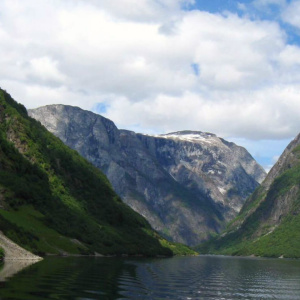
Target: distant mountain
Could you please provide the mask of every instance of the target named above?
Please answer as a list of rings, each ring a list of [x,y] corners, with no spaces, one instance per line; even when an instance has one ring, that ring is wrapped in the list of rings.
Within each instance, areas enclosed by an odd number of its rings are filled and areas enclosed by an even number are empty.
[[[64,143],[77,151],[105,173],[115,190],[127,204],[146,218],[155,230],[159,231],[162,235],[175,241],[191,245],[197,244],[223,229],[225,223],[233,218],[238,212],[247,198],[265,177],[265,172],[255,161],[245,149],[209,133],[185,131],[165,135],[151,136],[118,129],[113,122],[99,115],[75,107],[60,105],[50,105],[33,110],[29,110],[29,114],[40,122],[51,132],[61,139]]]
[[[237,218],[231,223],[226,232],[220,237],[199,247],[202,252],[241,255],[252,255],[278,257],[282,256],[287,257],[300,257],[300,134],[287,147],[262,184],[247,201]]]
[[[75,151],[69,148],[36,121],[28,116],[25,108],[16,102],[4,91],[0,89],[0,229],[9,238],[26,249],[35,253],[42,254],[50,253],[55,254],[119,254],[170,255],[190,251],[182,245],[172,245],[158,236],[151,228],[146,220],[121,201],[102,172],[84,159]]]

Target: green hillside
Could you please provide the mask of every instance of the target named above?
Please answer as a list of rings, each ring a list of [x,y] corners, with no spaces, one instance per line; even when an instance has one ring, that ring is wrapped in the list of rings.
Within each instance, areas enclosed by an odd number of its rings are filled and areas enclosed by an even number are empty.
[[[196,248],[202,253],[226,254],[231,255],[251,255],[273,257],[281,257],[300,258],[300,148],[299,143],[300,139],[299,135],[287,148],[277,163],[270,172],[266,179],[248,200],[239,215],[228,227],[224,234]]]
[[[28,117],[26,109],[21,105],[17,103],[4,91],[0,89],[0,230],[8,237],[26,249],[37,254],[91,254],[98,253],[107,255],[115,254],[171,255],[176,252],[183,253],[190,253],[189,248],[182,246],[178,247],[163,240],[152,230],[147,221],[122,202],[112,189],[106,177],[77,153],[66,146],[57,138],[46,130],[40,123]]]

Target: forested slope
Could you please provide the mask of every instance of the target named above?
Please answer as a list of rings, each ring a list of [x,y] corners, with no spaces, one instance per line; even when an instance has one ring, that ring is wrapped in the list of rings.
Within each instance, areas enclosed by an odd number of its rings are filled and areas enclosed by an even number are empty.
[[[41,124],[28,116],[25,108],[13,100],[8,93],[0,89],[0,228],[5,235],[28,250],[40,254],[50,253],[59,254],[92,254],[96,253],[107,254],[116,254],[171,255],[175,252],[188,251],[185,247],[172,244],[162,240],[151,228],[147,221],[122,202],[113,190],[106,177],[77,153],[66,146],[57,138],[46,130]]]

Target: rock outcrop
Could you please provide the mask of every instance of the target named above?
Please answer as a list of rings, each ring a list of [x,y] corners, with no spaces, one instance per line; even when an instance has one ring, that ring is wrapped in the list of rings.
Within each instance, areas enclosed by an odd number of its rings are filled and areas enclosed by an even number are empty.
[[[212,233],[216,233],[223,229],[225,223],[233,218],[238,212],[247,198],[265,177],[265,172],[255,161],[245,149],[209,133],[185,131],[164,135],[152,136],[140,134],[125,130],[119,130],[112,121],[94,113],[75,107],[60,105],[51,105],[28,111],[29,115],[42,123],[48,130],[56,135],[67,145],[77,151],[105,173],[116,191],[128,205],[141,214],[149,221],[153,228],[174,241],[194,245],[208,238]]]
[[[0,245],[4,250],[5,256],[5,260],[32,260],[37,261],[42,260],[42,258],[38,256],[31,253],[18,245],[9,239],[0,231]]]
[[[223,254],[250,255],[281,257],[300,257],[300,189],[299,185],[300,179],[300,135],[298,135],[287,147],[277,162],[270,171],[266,178],[246,202],[238,216],[231,224],[226,232],[222,236],[207,244],[199,247],[200,251]]]

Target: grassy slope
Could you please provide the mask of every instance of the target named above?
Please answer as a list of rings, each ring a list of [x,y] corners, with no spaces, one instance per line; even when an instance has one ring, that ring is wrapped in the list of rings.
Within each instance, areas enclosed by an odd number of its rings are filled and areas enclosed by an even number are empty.
[[[0,209],[0,228],[7,236],[25,248],[36,253],[89,253],[98,252],[104,254],[133,254],[156,255],[171,255],[174,251],[170,250],[171,246],[163,247],[157,235],[150,227],[146,220],[124,204],[114,192],[105,176],[77,153],[67,147],[36,121],[28,117],[26,110],[22,105],[18,104],[4,91],[0,89],[0,203],[5,209]],[[189,248],[184,248],[182,252],[189,252]]]
[[[294,188],[299,188],[300,178],[300,145],[292,151],[295,157],[293,165],[274,180],[270,188],[267,192],[262,188],[258,188],[239,215],[222,237],[218,237],[208,242],[197,247],[197,250],[203,253],[209,253],[235,255],[252,255],[272,257],[279,257],[281,256],[295,258],[300,258],[300,195],[299,190],[291,200],[290,208],[287,214],[283,215],[278,226],[274,227],[269,224],[268,219],[269,214],[272,209],[275,202],[279,197],[283,198],[288,197],[288,193]],[[233,227],[238,225],[238,228]]]

